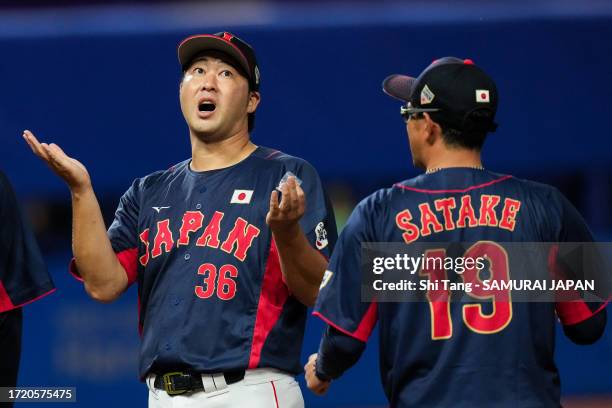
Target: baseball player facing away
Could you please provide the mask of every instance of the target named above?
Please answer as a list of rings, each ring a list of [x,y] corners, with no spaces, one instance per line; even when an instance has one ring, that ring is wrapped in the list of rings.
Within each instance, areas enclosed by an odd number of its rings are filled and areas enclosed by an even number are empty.
[[[183,75],[180,85],[180,105],[191,135],[192,158],[134,181],[122,198],[107,234],[86,168],[54,144],[39,143],[31,132],[24,132],[28,144],[69,186],[72,194],[74,269],[82,277],[87,293],[95,299],[107,303],[117,298],[131,283],[138,282],[140,331],[142,339],[138,374],[149,385],[149,407],[303,407],[304,403],[295,375],[303,371],[299,360],[307,307],[314,304],[336,233],[333,212],[315,169],[304,160],[252,143],[249,137],[259,99],[260,76],[252,46],[228,32],[211,35],[196,35],[183,40],[177,49]]]
[[[53,292],[55,288],[46,268],[43,258],[32,232],[19,206],[14,192],[6,176],[0,171],[0,326],[0,387],[16,387],[21,350],[22,320],[22,307]],[[1,406],[12,406],[12,404],[5,403]]]
[[[498,103],[498,95],[494,81],[471,61],[448,57],[433,62],[417,79],[395,74],[383,82],[384,92],[405,102],[401,112],[405,121],[414,165],[425,170],[425,174],[378,191],[363,200],[354,210],[336,245],[324,278],[314,313],[328,323],[318,353],[311,356],[305,368],[308,387],[317,394],[324,394],[333,379],[337,378],[358,359],[375,324],[379,323],[381,377],[385,393],[392,407],[560,407],[559,375],[553,359],[556,315],[560,319],[566,335],[577,344],[593,343],[602,335],[606,322],[605,303],[526,303],[498,302],[492,293],[475,287],[467,303],[438,300],[430,302],[424,296],[422,302],[370,303],[361,301],[361,242],[470,242],[472,253],[487,253],[491,261],[490,274],[512,273],[513,262],[507,263],[507,256],[495,242],[592,242],[592,236],[577,210],[553,187],[492,172],[482,167],[480,152],[487,133],[496,130],[494,119]],[[451,273],[443,269],[421,271],[431,281],[442,280]],[[441,287],[432,299],[444,299],[445,290]],[[477,273],[468,273],[463,279],[479,279]]]

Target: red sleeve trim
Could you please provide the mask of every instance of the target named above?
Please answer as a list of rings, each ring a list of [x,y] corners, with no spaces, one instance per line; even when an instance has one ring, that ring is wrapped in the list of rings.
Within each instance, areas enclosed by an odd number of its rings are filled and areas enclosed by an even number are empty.
[[[55,288],[51,289],[35,298],[22,303],[17,305],[13,304],[5,288],[0,280],[0,313],[9,311],[15,309],[20,308],[36,301],[58,290]]]
[[[76,263],[76,259],[73,257],[70,262],[68,268],[69,273],[76,279],[81,282],[83,282],[83,280],[78,271],[78,269]]]
[[[138,272],[137,264],[138,250],[137,248],[132,248],[116,253],[116,256],[126,273],[128,278],[128,285],[132,284],[137,280]],[[69,273],[76,279],[83,282],[83,280],[78,271],[78,270],[74,256],[69,263]]]
[[[324,316],[319,312],[316,311],[311,314],[321,319],[326,323],[344,334],[366,343],[377,322],[377,303],[373,302],[370,305],[358,327],[353,333],[341,327]]]
[[[596,314],[605,309],[609,301],[607,301],[594,311],[591,311],[588,306],[584,301],[569,301],[567,302],[560,302],[556,303],[556,311],[559,318],[564,326],[574,325],[582,322],[592,317]]]
[[[39,300],[44,297],[53,293],[58,289],[56,288],[54,288],[50,290],[33,299],[32,299],[21,304],[15,306],[15,308],[19,308],[27,305]]]
[[[132,248],[116,253],[117,258],[123,267],[127,275],[128,279],[128,286],[136,282],[138,275],[138,267],[137,263],[138,255],[138,248]]]

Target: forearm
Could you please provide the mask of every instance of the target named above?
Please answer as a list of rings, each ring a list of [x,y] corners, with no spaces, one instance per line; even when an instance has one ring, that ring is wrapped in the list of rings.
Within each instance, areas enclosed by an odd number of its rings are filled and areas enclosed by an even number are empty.
[[[342,333],[329,325],[321,341],[316,364],[316,374],[319,379],[326,381],[338,378],[348,369],[356,363],[365,349],[365,343]]]
[[[589,345],[594,343],[601,338],[605,330],[607,319],[607,313],[605,307],[588,319],[579,323],[571,325],[563,325],[563,329],[566,336],[573,342],[580,345]]]
[[[72,244],[73,252],[79,273],[83,279],[86,290],[91,297],[99,301],[108,302],[117,298],[127,287],[127,275],[116,257],[107,234],[100,208],[93,189],[90,187],[78,192],[72,191],[72,205],[73,215]]]
[[[315,303],[322,277],[328,264],[323,255],[311,246],[303,232],[300,226],[296,223],[294,228],[281,234],[273,233],[276,244],[279,254],[282,272],[288,287],[296,298],[301,302],[307,306],[311,306]]]

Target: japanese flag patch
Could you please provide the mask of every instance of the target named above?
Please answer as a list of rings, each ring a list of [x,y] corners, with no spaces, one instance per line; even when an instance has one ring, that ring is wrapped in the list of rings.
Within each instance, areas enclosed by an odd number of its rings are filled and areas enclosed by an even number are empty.
[[[489,90],[478,89],[474,92],[476,92],[476,102],[479,103],[489,103],[490,101],[490,97]]]
[[[253,193],[253,190],[242,190],[236,189],[233,193],[230,203],[233,204],[250,204]]]

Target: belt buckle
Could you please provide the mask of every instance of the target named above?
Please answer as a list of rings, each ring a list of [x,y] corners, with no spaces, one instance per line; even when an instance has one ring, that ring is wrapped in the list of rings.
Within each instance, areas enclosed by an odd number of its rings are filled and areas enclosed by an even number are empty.
[[[188,391],[186,390],[176,390],[172,379],[175,377],[181,377],[185,374],[182,372],[170,372],[172,373],[167,373],[163,375],[163,379],[164,389],[167,393],[169,395],[179,395],[184,393]]]

